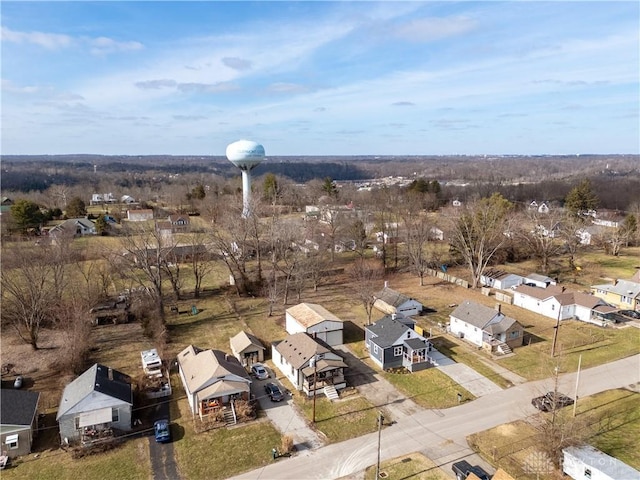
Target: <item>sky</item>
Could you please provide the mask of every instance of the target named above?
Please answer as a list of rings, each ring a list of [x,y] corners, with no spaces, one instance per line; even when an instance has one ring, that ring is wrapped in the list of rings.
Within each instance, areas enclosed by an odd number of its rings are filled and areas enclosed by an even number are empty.
[[[268,156],[305,155],[595,154],[640,153],[640,3],[635,1],[521,1],[369,2],[361,1],[187,2],[151,1],[41,2],[1,1],[1,154],[225,155],[226,145],[242,138],[262,143]]]

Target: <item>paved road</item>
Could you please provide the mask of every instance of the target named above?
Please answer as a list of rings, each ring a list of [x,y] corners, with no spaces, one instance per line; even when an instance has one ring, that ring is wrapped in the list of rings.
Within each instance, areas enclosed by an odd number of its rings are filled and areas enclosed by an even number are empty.
[[[532,397],[553,388],[553,378],[515,386],[509,389],[485,395],[472,402],[444,410],[426,410],[398,420],[396,424],[383,430],[381,446],[381,461],[413,452],[428,450],[429,457],[438,464],[444,464],[467,451],[466,436],[532,415],[538,412],[529,404]],[[334,479],[355,474],[376,463],[377,449],[377,433],[373,433],[336,444],[332,444],[316,450],[309,450],[288,459],[281,459],[266,467],[239,475],[233,479],[294,479],[298,480],[315,479]],[[640,354],[631,357],[588,369],[584,369],[581,373],[578,396],[583,397],[614,388],[637,387],[640,382]],[[559,390],[572,394],[575,388],[576,374],[570,373],[559,376]]]

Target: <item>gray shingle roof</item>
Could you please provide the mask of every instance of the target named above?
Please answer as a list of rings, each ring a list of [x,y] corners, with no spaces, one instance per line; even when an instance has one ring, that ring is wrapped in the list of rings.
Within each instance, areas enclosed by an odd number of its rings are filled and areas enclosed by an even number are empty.
[[[476,327],[487,331],[493,334],[500,333],[508,330],[517,321],[512,318],[506,316],[495,309],[467,300],[461,304],[451,313],[451,317],[456,318]]]
[[[22,425],[26,426],[31,425],[33,419],[36,414],[40,393],[26,390],[1,389],[0,392],[0,423],[3,425]]]
[[[291,365],[297,370],[316,354],[320,354],[332,351],[319,341],[312,338],[304,332],[297,333],[289,335],[274,347],[287,361]]]
[[[100,364],[95,364],[77,378],[67,385],[64,389],[57,416],[57,420],[69,410],[94,391],[104,394],[128,403],[133,404],[131,381],[129,376],[118,371]]]
[[[364,327],[376,336],[371,338],[372,343],[373,342],[381,348],[387,348],[393,346],[398,339],[404,335],[410,328],[397,320],[395,320],[390,316],[386,316],[374,324]]]
[[[376,299],[380,300],[389,305],[396,307],[398,307],[407,302],[412,299],[411,298],[390,288],[386,287],[379,292],[374,295]]]

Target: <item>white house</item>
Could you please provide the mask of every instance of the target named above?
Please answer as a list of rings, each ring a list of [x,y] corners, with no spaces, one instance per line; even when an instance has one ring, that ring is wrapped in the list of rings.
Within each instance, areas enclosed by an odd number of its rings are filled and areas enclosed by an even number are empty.
[[[222,351],[209,349],[205,350],[190,345],[176,356],[180,375],[193,416],[198,415],[201,419],[205,416],[229,409],[233,412],[233,401],[236,399],[249,400],[251,379],[237,358]]]
[[[535,273],[531,273],[524,277],[524,281],[521,283],[531,283],[540,288],[545,288],[551,285],[556,285],[557,283],[555,280],[547,276]]]
[[[302,303],[293,307],[287,308],[285,316],[285,328],[288,334],[293,334],[303,332],[323,341],[332,347],[343,343],[343,321],[320,305],[308,303]]]
[[[314,339],[306,333],[301,332],[289,335],[282,341],[272,344],[272,360],[275,367],[283,373],[296,389],[305,392],[309,397],[326,392],[325,388],[338,390],[347,386],[344,374],[344,370],[347,366],[342,357],[333,351],[323,342]]]
[[[451,333],[468,341],[473,344],[491,351],[496,351],[500,353],[510,353],[510,349],[522,345],[524,330],[523,326],[514,319],[503,314],[501,310],[500,305],[495,309],[467,300],[457,307],[450,315],[450,329]]]
[[[524,280],[522,276],[500,270],[491,269],[486,271],[481,275],[480,280],[481,283],[486,286],[502,290],[506,290],[521,284]]]
[[[423,305],[416,300],[398,292],[385,285],[385,287],[379,292],[374,295],[375,299],[373,306],[379,310],[386,314],[396,314],[404,316],[410,316],[419,315],[423,309]]]
[[[587,293],[569,291],[564,288],[553,285],[546,288],[542,288],[525,285],[519,285],[514,292],[513,304],[526,309],[540,314],[550,318],[563,320],[575,318],[582,321],[591,322],[594,311],[602,312],[607,309],[616,310],[603,300]]]
[[[132,221],[145,221],[153,219],[153,209],[139,209],[137,210],[127,210],[127,220]]]
[[[577,446],[567,447],[563,449],[563,457],[562,468],[564,473],[575,480],[627,480],[640,479],[640,472],[623,462],[589,445]]]

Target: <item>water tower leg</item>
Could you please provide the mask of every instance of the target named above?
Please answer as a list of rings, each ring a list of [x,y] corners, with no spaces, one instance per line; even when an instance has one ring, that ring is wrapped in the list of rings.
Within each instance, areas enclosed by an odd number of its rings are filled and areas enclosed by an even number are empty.
[[[243,195],[243,210],[242,217],[246,218],[250,215],[251,191],[251,175],[249,170],[242,170]]]

